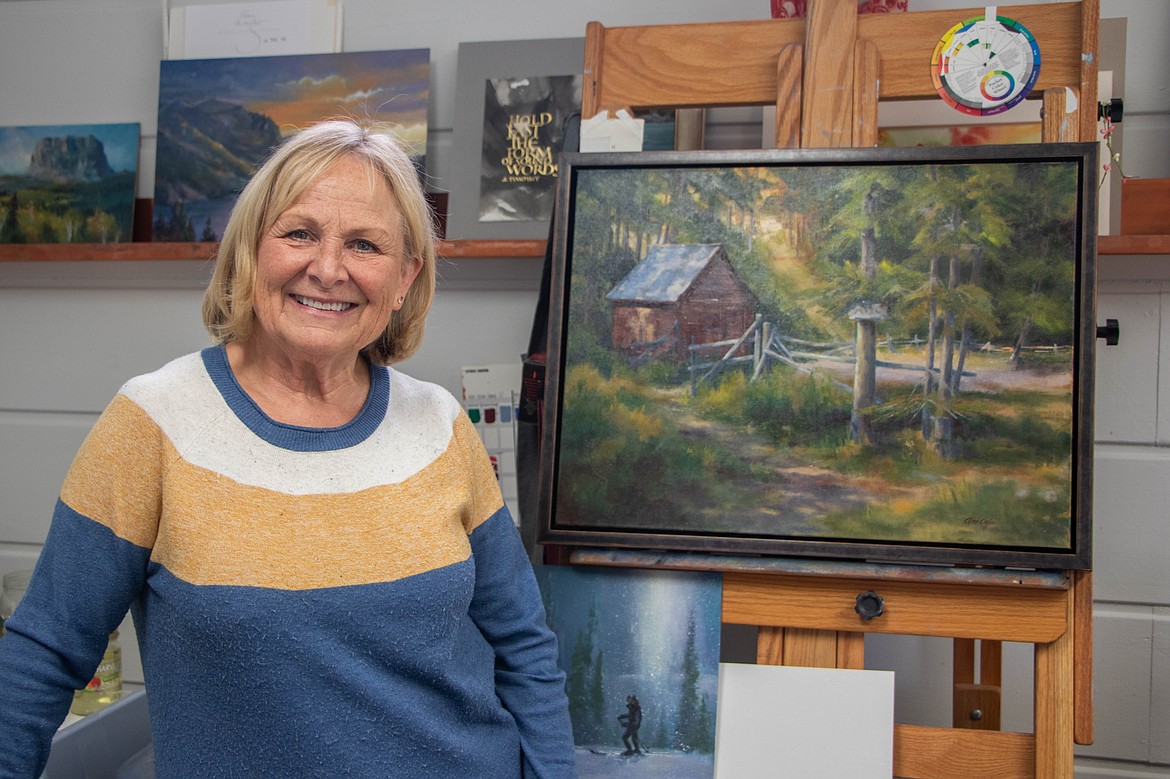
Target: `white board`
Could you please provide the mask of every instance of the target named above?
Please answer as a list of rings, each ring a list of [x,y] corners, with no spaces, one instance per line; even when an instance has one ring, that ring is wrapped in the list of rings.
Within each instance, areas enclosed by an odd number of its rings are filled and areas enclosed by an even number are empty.
[[[892,777],[894,680],[893,672],[720,663],[715,762],[715,779],[884,779]]]

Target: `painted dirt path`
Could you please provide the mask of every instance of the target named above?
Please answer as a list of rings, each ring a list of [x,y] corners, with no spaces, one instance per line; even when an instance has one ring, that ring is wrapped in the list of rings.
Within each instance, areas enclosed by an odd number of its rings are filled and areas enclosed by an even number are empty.
[[[728,424],[695,416],[680,393],[663,391],[661,398],[679,432],[699,445],[724,451],[752,470],[753,477],[735,480],[729,485],[741,494],[745,508],[736,508],[730,522],[726,514],[721,513],[722,527],[738,531],[776,535],[816,536],[826,534],[819,518],[834,511],[860,508],[870,503],[889,500],[889,485],[874,477],[848,476],[810,464],[789,451],[781,449],[765,437]]]

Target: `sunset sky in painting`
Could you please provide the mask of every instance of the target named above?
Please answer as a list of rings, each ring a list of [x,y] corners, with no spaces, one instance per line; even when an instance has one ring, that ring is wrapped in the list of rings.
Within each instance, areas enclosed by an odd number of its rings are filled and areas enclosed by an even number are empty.
[[[284,135],[324,118],[341,115],[388,124],[400,138],[410,144],[416,157],[425,155],[426,143],[429,59],[429,49],[403,50],[291,56],[162,61],[160,85],[160,107],[174,99],[196,100],[215,98],[244,106],[248,110],[266,115],[276,123]]]

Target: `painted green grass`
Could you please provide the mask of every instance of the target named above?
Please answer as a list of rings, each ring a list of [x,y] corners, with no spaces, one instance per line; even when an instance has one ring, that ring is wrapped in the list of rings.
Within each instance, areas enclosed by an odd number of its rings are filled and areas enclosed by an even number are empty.
[[[641,375],[607,376],[591,365],[576,365],[566,372],[559,467],[574,478],[561,480],[557,511],[564,524],[654,529],[663,527],[735,533],[734,516],[750,511],[771,486],[768,466],[760,461],[759,447],[783,458],[834,471],[876,496],[864,508],[825,515],[818,536],[928,543],[1066,548],[1070,531],[1069,411],[1055,395],[1032,391],[964,395],[953,402],[961,456],[943,460],[922,437],[911,403],[880,420],[881,438],[874,446],[860,446],[847,440],[850,399],[824,378],[779,370],[755,383],[734,372],[693,400],[680,391],[668,392]],[[725,435],[698,438],[685,428],[705,424],[719,425]]]
[[[754,475],[750,466],[739,461],[732,453],[699,445],[685,437],[662,411],[653,390],[628,378],[606,378],[592,366],[577,366],[567,371],[562,402],[567,410],[560,432],[560,469],[574,477],[561,480],[558,504],[561,521],[570,524],[593,524],[599,521],[631,527],[662,527],[676,524],[699,528],[714,522],[705,506],[735,504],[736,492],[729,485]]]
[[[826,535],[856,539],[873,539],[927,543],[986,545],[1005,545],[1046,548],[1068,547],[1069,541],[1069,489],[1066,475],[1055,469],[1048,469],[1027,479],[970,477],[942,484],[928,490],[926,499],[918,504],[914,499],[893,497],[885,504],[871,505],[858,512],[838,513],[825,519]]]

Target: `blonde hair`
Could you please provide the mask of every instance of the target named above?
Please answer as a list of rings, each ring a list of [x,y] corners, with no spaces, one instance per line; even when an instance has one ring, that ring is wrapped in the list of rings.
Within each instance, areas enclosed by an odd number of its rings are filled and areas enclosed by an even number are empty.
[[[399,311],[394,313],[382,335],[361,351],[373,364],[386,365],[406,359],[419,348],[435,290],[437,237],[417,169],[400,143],[393,136],[347,119],[322,121],[294,134],[275,151],[246,184],[233,208],[217,253],[213,274],[203,300],[203,323],[217,343],[247,340],[254,322],[253,298],[260,239],[297,197],[337,160],[350,154],[364,161],[372,173],[384,178],[398,206],[404,237],[404,262],[421,261],[421,268]]]

